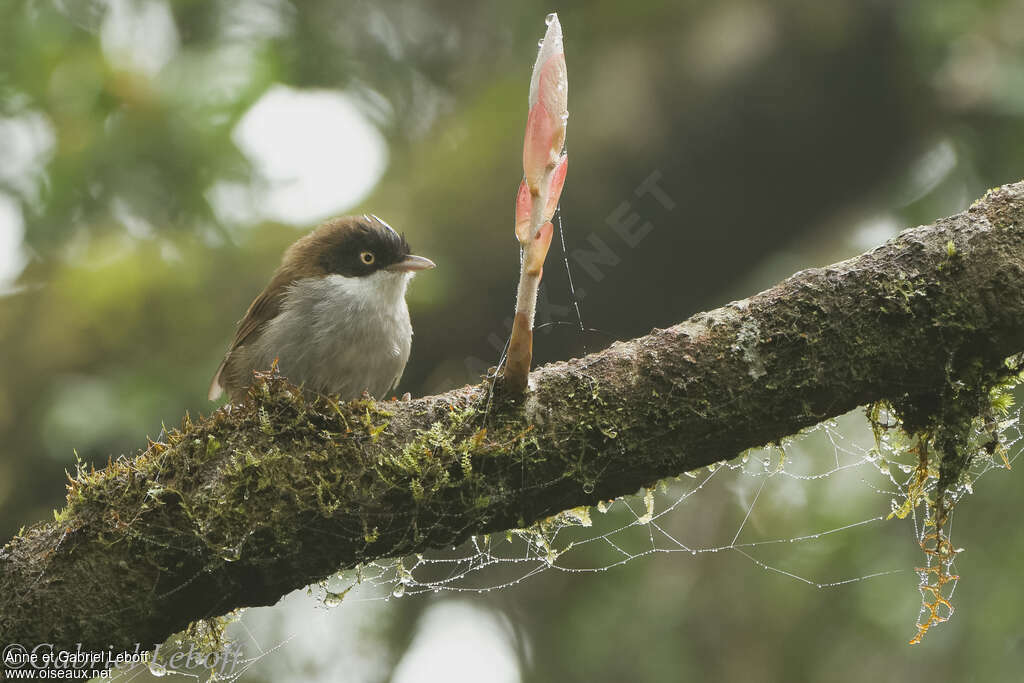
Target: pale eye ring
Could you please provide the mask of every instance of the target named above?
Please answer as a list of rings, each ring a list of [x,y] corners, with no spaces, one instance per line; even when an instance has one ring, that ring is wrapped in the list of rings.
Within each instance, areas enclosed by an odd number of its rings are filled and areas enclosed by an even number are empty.
[[[370,251],[362,251],[360,254],[360,259],[362,263],[366,265],[372,265],[375,261],[375,255]]]

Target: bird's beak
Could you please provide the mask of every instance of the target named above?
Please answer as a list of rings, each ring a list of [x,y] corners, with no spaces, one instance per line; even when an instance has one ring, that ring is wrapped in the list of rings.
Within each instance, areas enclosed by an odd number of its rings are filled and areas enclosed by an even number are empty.
[[[385,269],[389,271],[400,272],[415,272],[434,268],[437,265],[429,259],[421,256],[413,255],[408,255],[403,260],[386,267]]]

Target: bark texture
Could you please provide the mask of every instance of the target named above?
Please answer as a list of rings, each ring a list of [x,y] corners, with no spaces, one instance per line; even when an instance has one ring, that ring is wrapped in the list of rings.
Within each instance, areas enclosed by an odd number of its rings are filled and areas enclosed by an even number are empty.
[[[522,526],[565,509],[635,492],[641,486],[736,455],[867,403],[886,398],[903,407],[912,428],[945,418],[958,394],[949,388],[983,384],[1001,374],[1005,357],[1024,350],[1024,182],[991,191],[966,212],[904,233],[875,250],[832,266],[801,271],[767,291],[586,357],[549,365],[532,372],[530,392],[519,398],[482,384],[408,402],[308,402],[282,379],[271,376],[255,384],[247,401],[197,422],[187,421],[167,441],[95,472],[80,473],[69,486],[68,505],[53,522],[34,525],[0,549],[0,644],[50,642],[98,650],[153,646],[194,620],[223,614],[237,607],[272,604],[288,592],[360,562],[457,544],[470,535]]]

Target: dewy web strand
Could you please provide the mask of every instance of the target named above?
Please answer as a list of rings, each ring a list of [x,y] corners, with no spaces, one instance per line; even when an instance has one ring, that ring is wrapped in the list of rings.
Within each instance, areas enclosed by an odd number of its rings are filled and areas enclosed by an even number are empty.
[[[822,590],[916,571],[913,564],[851,567],[849,575],[821,576],[800,568],[803,549],[823,542],[848,542],[857,533],[882,533],[896,526],[914,542],[924,542],[931,521],[919,505],[911,505],[907,521],[892,518],[907,502],[908,485],[917,473],[913,459],[888,431],[876,440],[861,409],[759,450],[750,450],[732,461],[719,463],[661,482],[655,490],[599,503],[596,507],[571,509],[524,529],[475,537],[458,547],[362,565],[309,588],[308,593],[323,609],[432,594],[486,593],[513,587],[546,572],[583,573],[606,572],[652,556],[672,556],[689,563],[706,554],[733,554],[742,565]],[[806,528],[778,513],[780,504],[788,510],[806,508],[821,487],[843,491],[833,504],[842,510],[851,510],[848,521],[826,528]],[[1022,452],[1018,412],[999,423],[1005,462],[978,457],[970,472],[970,482],[956,491],[957,496],[969,493],[973,483],[993,469],[1006,469]],[[224,680],[231,680],[289,641],[264,644],[251,633],[243,613],[229,632],[257,654],[243,660],[244,667]],[[586,334],[567,254],[561,213],[558,222],[568,288],[580,336]],[[735,518],[735,524],[714,528],[702,520]],[[783,555],[772,557],[771,551],[785,548]],[[159,661],[150,671],[159,675]],[[570,325],[570,320],[548,323]]]
[[[888,533],[893,528],[914,543],[924,538],[929,522],[916,506],[905,521],[891,514],[904,503],[908,484],[915,473],[912,460],[891,438],[875,442],[862,410],[820,424],[768,448],[748,451],[732,461],[719,463],[664,481],[654,490],[601,503],[595,507],[571,509],[525,529],[474,537],[458,547],[363,565],[344,572],[306,591],[320,608],[344,610],[344,605],[414,598],[418,595],[484,593],[513,587],[547,572],[582,573],[607,572],[647,557],[673,556],[676,562],[693,562],[708,554],[733,554],[740,564],[821,590],[833,590],[852,584],[916,571],[912,564],[853,567],[849,575],[821,576],[799,569],[804,550],[824,542],[849,543],[860,533]],[[956,495],[968,494],[980,478],[995,469],[1004,470],[1021,456],[1022,444],[1018,412],[1000,422],[1000,438],[1006,459],[977,457],[970,471],[970,481]],[[829,498],[839,511],[851,510],[847,522],[825,528],[805,528],[802,517],[778,513],[811,506],[818,487],[828,487]],[[259,643],[246,624],[244,612],[228,632],[246,644],[247,658],[231,680],[288,642]],[[700,521],[707,518],[724,519],[735,518],[734,525],[713,527]]]

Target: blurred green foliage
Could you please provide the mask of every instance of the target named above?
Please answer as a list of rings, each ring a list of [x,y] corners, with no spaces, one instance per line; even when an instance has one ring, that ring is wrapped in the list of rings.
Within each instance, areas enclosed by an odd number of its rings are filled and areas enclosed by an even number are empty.
[[[402,389],[422,394],[462,383],[496,361],[512,306],[517,260],[511,218],[532,53],[546,13],[557,8],[565,28],[570,79],[569,174],[561,215],[586,331],[579,333],[558,248],[552,251],[544,294],[536,356],[542,362],[580,353],[755,291],[796,269],[837,260],[886,237],[886,231],[958,211],[986,188],[1024,176],[1024,4],[1016,0],[881,3],[859,2],[587,3],[353,2],[266,0],[8,0],[0,5],[0,191],[22,214],[27,264],[0,303],[0,534],[48,517],[63,501],[63,472],[78,456],[97,465],[135,449],[186,412],[209,412],[205,388],[238,319],[299,230],[275,222],[229,222],[217,211],[215,190],[228,182],[257,195],[269,186],[232,135],[240,119],[272,84],[345,91],[379,128],[389,144],[389,169],[372,196],[351,211],[372,210],[407,232],[415,248],[441,266],[413,283],[410,300],[417,335]],[[958,615],[915,650],[905,648],[917,600],[911,576],[822,592],[761,570],[733,555],[682,561],[675,557],[640,559],[617,571],[589,576],[550,574],[483,600],[508,614],[531,645],[521,650],[526,679],[651,680],[1009,680],[1018,676],[1024,653],[1017,607],[1024,595],[1010,580],[1024,569],[1024,535],[1010,529],[1005,504],[1015,498],[1011,475],[967,502],[958,532],[969,539]],[[861,566],[886,553],[907,568],[917,561],[909,535],[867,535],[817,556],[814,572]],[[426,599],[391,606],[379,645],[381,662],[397,662]],[[120,57],[110,17],[117,10],[151,17],[123,41],[150,47],[158,61],[132,63]],[[811,528],[825,528],[845,503],[841,497],[808,499],[801,509]],[[632,212],[653,226],[641,243],[628,247],[611,226]],[[617,260],[591,273],[572,254],[596,241],[609,245]],[[707,525],[735,525],[736,502],[725,492],[707,507]],[[673,208],[637,190],[654,173]]]

